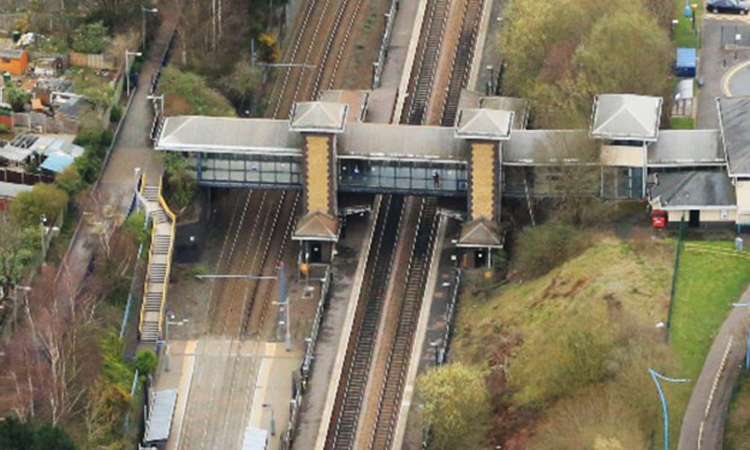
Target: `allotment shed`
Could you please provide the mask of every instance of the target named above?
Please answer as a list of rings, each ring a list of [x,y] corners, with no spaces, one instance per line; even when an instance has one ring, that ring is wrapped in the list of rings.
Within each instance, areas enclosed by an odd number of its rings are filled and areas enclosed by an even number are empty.
[[[27,50],[13,49],[0,49],[0,72],[7,72],[13,75],[20,76],[26,71],[29,63],[29,56]]]

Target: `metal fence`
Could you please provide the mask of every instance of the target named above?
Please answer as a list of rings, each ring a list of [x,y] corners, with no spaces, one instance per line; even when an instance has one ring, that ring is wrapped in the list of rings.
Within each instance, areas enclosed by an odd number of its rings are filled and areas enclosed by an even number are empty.
[[[676,246],[676,251],[673,275],[671,287],[666,326],[667,333],[665,339],[669,340],[673,310],[675,298],[681,257],[684,246],[684,238],[686,226],[685,216],[683,215],[681,219],[678,238]]]
[[[387,51],[390,41],[392,35],[392,31],[399,5],[399,0],[392,0],[389,10],[385,15],[385,27],[381,41],[380,49],[377,60],[373,64],[373,69],[372,88],[374,89],[380,87],[382,74],[383,69],[387,55]]]
[[[315,317],[310,335],[306,340],[306,346],[304,358],[299,372],[299,376],[293,376],[292,381],[292,398],[289,405],[290,409],[289,421],[281,437],[280,450],[288,450],[291,446],[294,438],[294,434],[299,420],[300,409],[311,371],[312,366],[314,359],[313,355],[317,341],[325,310],[328,304],[328,296],[330,285],[330,266],[326,265],[323,277],[317,278],[322,282],[321,290]]]

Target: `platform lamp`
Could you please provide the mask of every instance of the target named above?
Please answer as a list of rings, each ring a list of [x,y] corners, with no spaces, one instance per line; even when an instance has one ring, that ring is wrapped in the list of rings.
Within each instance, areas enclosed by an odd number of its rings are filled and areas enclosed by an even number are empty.
[[[157,8],[147,8],[141,5],[142,17],[142,48],[145,52],[146,46],[146,14],[150,13],[154,14],[159,12]]]

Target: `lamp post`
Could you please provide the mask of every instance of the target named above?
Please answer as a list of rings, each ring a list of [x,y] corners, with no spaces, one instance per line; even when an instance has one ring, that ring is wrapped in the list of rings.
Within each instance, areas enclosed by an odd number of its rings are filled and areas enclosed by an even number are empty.
[[[647,369],[655,384],[662,404],[664,428],[664,449],[669,450],[669,440],[668,425],[669,421],[668,416],[668,412],[666,400],[663,391],[659,382],[661,380],[672,383],[683,383],[690,382],[690,379],[677,379],[666,377],[662,375],[650,368]]]
[[[270,432],[271,436],[275,436],[275,419],[273,409],[271,404],[266,403],[261,406],[265,409],[269,409],[269,410],[271,414],[270,427]]]
[[[125,58],[126,74],[125,72],[126,80],[126,91],[129,98],[130,95],[130,70],[129,57],[132,56],[138,57],[142,56],[142,52],[131,52],[126,49],[125,52]]]
[[[145,51],[146,47],[146,13],[158,13],[158,8],[147,8],[143,6],[141,7],[142,15],[142,50]]]

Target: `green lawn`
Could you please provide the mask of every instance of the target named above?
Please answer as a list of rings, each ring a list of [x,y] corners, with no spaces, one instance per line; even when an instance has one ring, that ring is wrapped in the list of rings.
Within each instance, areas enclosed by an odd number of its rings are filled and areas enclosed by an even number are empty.
[[[686,18],[684,14],[685,0],[676,0],[677,9],[677,13],[676,17],[679,21],[675,28],[674,38],[676,47],[701,48],[700,35],[693,30],[691,18]],[[696,0],[691,0],[690,3],[697,3],[698,7],[696,10],[696,26],[698,30],[700,29],[705,8],[702,1]]]
[[[750,252],[736,253],[731,242],[687,241],[681,259],[678,276],[670,337],[670,344],[682,365],[682,373],[664,374],[673,377],[686,377],[696,381],[715,335],[728,314],[732,303],[738,300],[750,281]],[[675,449],[683,416],[692,390],[678,388],[669,388],[668,393],[670,413],[671,447]]]
[[[735,256],[732,242],[694,242],[688,241],[683,252],[678,275],[677,288],[674,306],[670,342],[682,363],[688,377],[697,377],[715,334],[727,315],[732,303],[738,300],[750,281],[750,253],[736,253],[742,256]]]
[[[671,117],[669,120],[669,129],[695,129],[695,120],[691,117]]]

